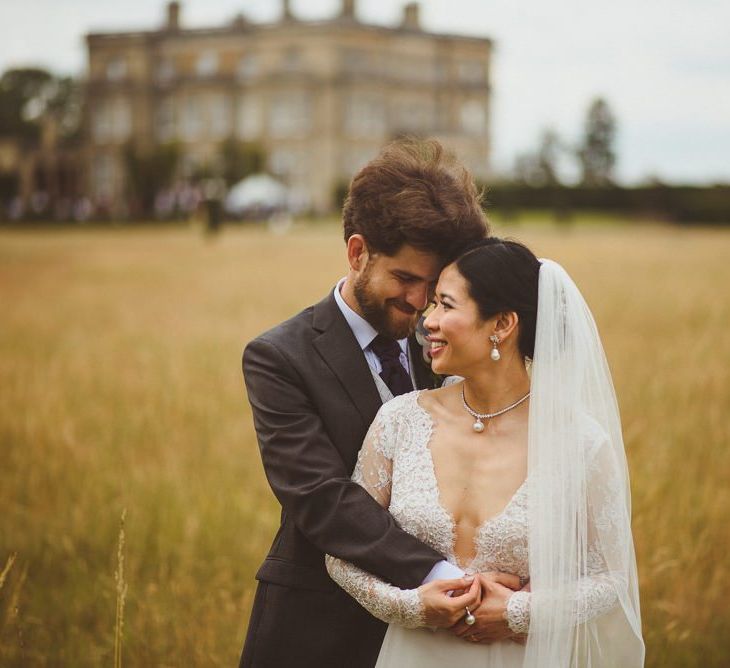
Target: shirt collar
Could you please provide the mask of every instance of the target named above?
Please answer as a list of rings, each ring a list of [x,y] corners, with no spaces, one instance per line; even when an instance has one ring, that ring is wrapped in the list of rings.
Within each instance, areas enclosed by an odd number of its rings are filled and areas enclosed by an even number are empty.
[[[366,350],[378,334],[377,330],[366,320],[352,309],[345,301],[341,294],[341,289],[346,279],[344,276],[338,282],[334,290],[334,298],[362,350]],[[407,350],[407,338],[402,338],[398,342],[404,354]]]

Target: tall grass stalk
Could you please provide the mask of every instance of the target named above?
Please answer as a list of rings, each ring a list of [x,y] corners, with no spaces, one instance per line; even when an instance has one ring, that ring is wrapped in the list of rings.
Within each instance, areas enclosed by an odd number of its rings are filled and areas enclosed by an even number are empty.
[[[18,554],[14,553],[9,556],[3,569],[0,575],[0,591],[2,591],[6,578],[12,567]]]
[[[114,668],[122,668],[122,647],[124,620],[124,611],[128,586],[125,580],[124,565],[125,535],[125,530],[126,508],[122,510],[118,539],[117,562],[117,568],[115,572],[116,594],[116,613],[114,643]]]
[[[0,661],[16,661],[23,664],[26,658],[22,629],[19,622],[20,609],[19,604],[21,591],[27,579],[28,566],[26,562],[20,572],[11,579],[3,597],[6,599],[2,607],[0,614]],[[8,558],[0,576],[0,593],[2,593],[6,580],[16,560],[17,555],[13,553]],[[14,639],[6,643],[6,638],[14,626],[16,632]]]

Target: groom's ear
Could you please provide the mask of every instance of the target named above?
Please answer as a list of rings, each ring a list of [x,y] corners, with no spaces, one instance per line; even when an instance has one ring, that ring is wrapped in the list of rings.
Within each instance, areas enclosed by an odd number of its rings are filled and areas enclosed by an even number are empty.
[[[350,268],[355,271],[362,271],[367,263],[368,255],[369,255],[367,245],[364,238],[361,234],[354,234],[347,239],[347,257]]]

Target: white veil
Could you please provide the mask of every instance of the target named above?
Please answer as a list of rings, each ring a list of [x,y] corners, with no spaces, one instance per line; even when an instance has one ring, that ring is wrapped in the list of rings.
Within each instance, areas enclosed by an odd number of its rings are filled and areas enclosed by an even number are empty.
[[[531,597],[530,624],[524,666],[532,668],[633,668],[644,665],[644,646],[641,633],[637,574],[630,524],[630,490],[618,408],[609,369],[593,317],[577,287],[561,266],[549,260],[541,260],[535,349],[532,367],[528,457]]]

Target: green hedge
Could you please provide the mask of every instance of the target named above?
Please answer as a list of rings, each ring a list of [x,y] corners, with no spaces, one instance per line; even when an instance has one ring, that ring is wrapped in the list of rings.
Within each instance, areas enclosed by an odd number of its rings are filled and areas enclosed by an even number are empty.
[[[601,188],[593,187],[533,187],[511,184],[485,185],[485,202],[488,209],[508,215],[524,210],[539,209],[553,209],[557,216],[569,216],[572,210],[594,210],[662,219],[685,224],[703,223],[730,224],[730,185],[706,186],[671,186],[661,185],[626,188],[614,186]]]

